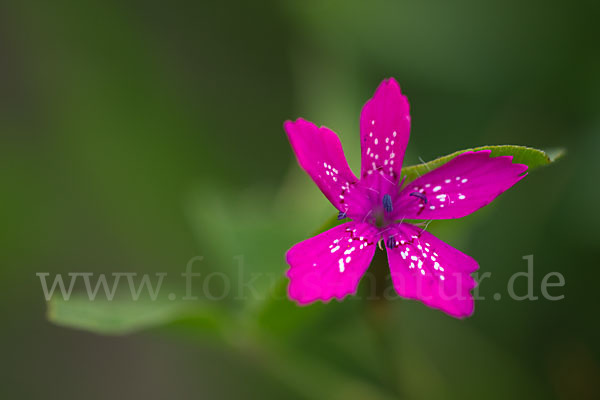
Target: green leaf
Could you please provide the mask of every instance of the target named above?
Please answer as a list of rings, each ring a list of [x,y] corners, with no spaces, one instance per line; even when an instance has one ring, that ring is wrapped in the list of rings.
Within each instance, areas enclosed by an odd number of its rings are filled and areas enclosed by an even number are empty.
[[[107,335],[120,335],[132,333],[145,329],[152,328],[183,320],[193,320],[203,327],[205,331],[216,333],[220,331],[224,321],[218,310],[194,302],[188,303],[180,301],[175,302],[131,300],[99,300],[90,301],[86,295],[74,296],[67,300],[57,297],[49,300],[47,314],[48,320],[57,325]]]
[[[404,167],[402,170],[402,177],[406,176],[406,184],[414,180],[430,171],[443,165],[462,153],[469,151],[490,150],[493,157],[510,155],[508,156],[513,156],[513,162],[528,165],[528,173],[529,172],[539,167],[547,165],[557,160],[566,154],[565,148],[556,148],[545,151],[524,146],[510,145],[500,145],[496,146],[483,146],[470,149],[461,150],[425,163]]]

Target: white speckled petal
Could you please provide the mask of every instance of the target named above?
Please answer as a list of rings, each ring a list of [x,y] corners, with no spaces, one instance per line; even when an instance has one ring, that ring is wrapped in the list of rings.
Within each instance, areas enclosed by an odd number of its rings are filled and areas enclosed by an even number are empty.
[[[512,156],[490,157],[491,150],[474,151],[466,152],[456,157],[447,163],[415,180],[406,186],[401,192],[393,207],[398,211],[398,219],[404,218],[411,219],[442,219],[459,218],[470,214],[488,204],[524,177],[527,165],[512,163]]]
[[[415,226],[408,224],[398,224],[387,233],[393,237],[391,244],[389,238],[386,242],[390,271],[395,290],[402,297],[421,301],[430,307],[438,309],[454,317],[462,318],[472,315],[474,308],[474,302],[470,292],[476,284],[470,274],[479,268],[475,260],[450,246],[433,235]]]
[[[368,224],[349,222],[335,227],[314,237],[294,245],[287,253],[286,258],[290,268],[287,273],[290,280],[288,291],[289,297],[301,304],[308,304],[317,300],[327,301],[333,298],[341,299],[347,295],[355,292],[362,276],[369,266],[376,248],[377,230]]]
[[[349,168],[338,136],[332,131],[325,127],[317,127],[314,123],[301,119],[294,121],[288,121],[284,122],[284,128],[300,165],[311,177],[324,194],[339,211],[346,211],[347,207],[344,203],[344,196],[353,184],[358,180]]]
[[[399,179],[406,147],[409,140],[411,122],[409,112],[409,104],[406,98],[402,93],[399,86],[395,79],[391,78],[382,82],[371,99],[366,103],[361,112],[360,127],[362,155],[361,175],[362,179],[368,175],[379,174],[396,183]]]

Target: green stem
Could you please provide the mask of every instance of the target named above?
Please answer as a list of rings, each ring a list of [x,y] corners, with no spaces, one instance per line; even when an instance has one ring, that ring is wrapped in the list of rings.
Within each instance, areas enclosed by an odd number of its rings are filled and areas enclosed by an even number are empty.
[[[376,251],[376,253],[370,269],[374,284],[369,288],[372,292],[367,295],[366,316],[367,320],[373,331],[380,356],[381,364],[383,368],[383,378],[392,393],[400,398],[401,394],[401,389],[399,384],[400,376],[396,356],[392,350],[398,347],[394,342],[398,340],[397,334],[393,336],[389,325],[390,317],[390,307],[389,300],[383,297],[388,284],[389,269],[385,251]]]

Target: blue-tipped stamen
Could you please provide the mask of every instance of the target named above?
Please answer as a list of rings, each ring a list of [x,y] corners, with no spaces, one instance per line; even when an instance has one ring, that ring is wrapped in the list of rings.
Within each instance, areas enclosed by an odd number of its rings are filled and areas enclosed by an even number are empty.
[[[337,219],[340,220],[341,220],[346,218],[346,212],[339,211],[339,213]]]
[[[396,242],[393,236],[390,236],[387,241],[387,246],[388,248],[393,249],[395,247],[396,243]]]
[[[423,193],[417,192],[413,192],[408,195],[410,196],[414,196],[419,198],[424,201],[425,204],[427,204],[427,198]]]
[[[393,206],[391,197],[389,194],[385,194],[383,197],[383,207],[386,212],[391,213],[393,210]]]

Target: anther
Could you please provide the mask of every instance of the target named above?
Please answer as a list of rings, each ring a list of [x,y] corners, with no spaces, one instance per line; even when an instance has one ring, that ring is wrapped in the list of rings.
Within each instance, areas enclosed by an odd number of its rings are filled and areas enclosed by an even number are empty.
[[[388,237],[387,246],[389,249],[393,249],[395,246],[396,242],[393,236]]]
[[[337,218],[339,220],[345,219],[346,217],[346,211],[343,212],[341,211],[340,210]]]
[[[408,195],[410,196],[414,196],[419,198],[424,201],[425,204],[427,204],[427,198],[423,193],[417,192],[413,192]]]
[[[391,197],[389,194],[385,194],[383,197],[383,207],[386,212],[391,213],[393,210],[393,206]]]

